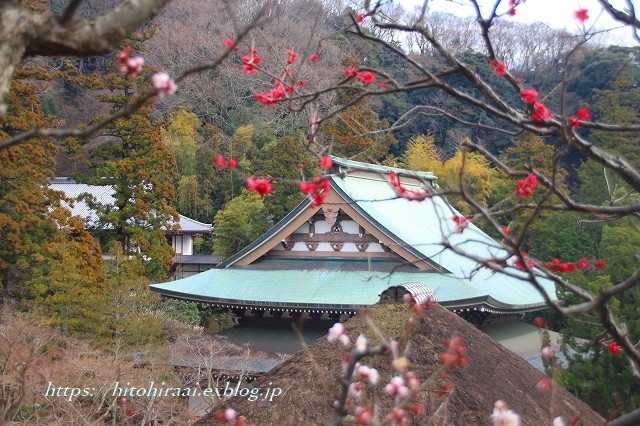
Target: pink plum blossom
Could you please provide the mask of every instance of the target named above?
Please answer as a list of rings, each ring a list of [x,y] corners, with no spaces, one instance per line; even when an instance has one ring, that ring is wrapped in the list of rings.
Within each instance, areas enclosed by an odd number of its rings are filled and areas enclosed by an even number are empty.
[[[152,82],[153,86],[157,93],[160,97],[164,97],[166,95],[171,95],[175,93],[177,89],[177,86],[174,80],[170,78],[169,74],[164,72],[153,74],[152,78]]]

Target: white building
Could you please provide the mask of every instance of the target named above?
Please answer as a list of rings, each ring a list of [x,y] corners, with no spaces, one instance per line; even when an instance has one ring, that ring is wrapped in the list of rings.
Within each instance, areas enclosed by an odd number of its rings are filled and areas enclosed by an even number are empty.
[[[176,255],[174,259],[174,278],[182,278],[209,269],[218,263],[218,258],[208,255],[193,255],[193,238],[198,235],[211,234],[212,226],[179,214],[179,228],[177,232],[172,229],[167,230],[167,238],[171,243]],[[89,231],[99,229],[99,219],[96,212],[83,200],[78,200],[79,197],[89,195],[98,203],[106,205],[115,203],[113,195],[115,191],[111,185],[91,185],[77,182],[69,177],[56,177],[49,185],[51,189],[64,193],[64,196],[73,200],[71,204],[67,206],[74,215],[81,217]]]

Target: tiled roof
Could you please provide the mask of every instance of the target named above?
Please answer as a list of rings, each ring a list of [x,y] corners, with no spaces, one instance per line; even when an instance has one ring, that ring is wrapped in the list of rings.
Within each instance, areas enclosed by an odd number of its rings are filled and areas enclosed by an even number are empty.
[[[72,179],[67,177],[57,177],[49,183],[49,187],[54,190],[64,192],[65,196],[74,200],[72,206],[67,205],[74,215],[81,217],[88,228],[96,228],[99,224],[99,219],[95,211],[89,207],[85,201],[77,201],[78,197],[87,194],[93,197],[97,203],[108,205],[115,201],[113,197],[114,191],[111,185],[91,185],[79,183]],[[179,214],[179,224],[181,233],[206,233],[211,232],[212,226],[195,220]]]

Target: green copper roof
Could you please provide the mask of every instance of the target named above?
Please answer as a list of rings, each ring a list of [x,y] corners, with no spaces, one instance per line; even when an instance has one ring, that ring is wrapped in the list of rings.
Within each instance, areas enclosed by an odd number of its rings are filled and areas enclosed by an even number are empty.
[[[471,285],[468,281],[451,276],[432,272],[396,272],[391,274],[378,272],[326,270],[261,270],[233,268],[214,269],[183,279],[151,286],[152,290],[168,296],[210,303],[236,305],[248,307],[282,307],[294,309],[332,309],[351,310],[377,303],[382,292],[389,287],[412,282],[422,282],[434,291],[440,304],[455,306],[465,306],[471,302],[480,303],[498,310],[512,310],[514,305],[523,310],[541,306],[544,302],[539,295],[533,301],[527,284],[521,281],[509,283],[509,288],[491,288],[492,284],[488,283],[484,286]],[[469,303],[456,303],[466,299]]]
[[[237,260],[256,249],[279,229],[305,210],[310,202],[306,200],[259,239],[215,269],[185,279],[152,286],[153,290],[168,296],[213,303],[246,306],[275,306],[305,308],[343,309],[356,308],[376,303],[385,288],[411,282],[420,282],[432,289],[440,303],[451,307],[480,306],[499,311],[525,311],[541,307],[546,303],[540,293],[526,280],[480,267],[476,261],[455,252],[448,245],[479,259],[505,258],[507,253],[501,245],[471,223],[462,233],[457,233],[453,217],[459,214],[444,198],[437,196],[418,202],[397,197],[387,178],[388,172],[395,169],[333,158],[340,172],[331,176],[333,190],[361,215],[394,242],[434,267],[440,272],[415,272],[390,268],[384,272],[367,272],[366,266],[354,266],[361,271],[338,267],[333,268],[301,263],[291,267],[284,267],[266,258],[258,264],[242,267],[233,266]],[[554,285],[550,280],[538,279],[550,299],[556,299]],[[524,277],[523,273],[510,266],[509,273]],[[349,170],[356,169],[370,173],[349,174]],[[432,174],[424,173],[418,177],[426,179]],[[403,171],[404,175],[411,176],[413,172]],[[412,187],[408,180],[405,186]]]

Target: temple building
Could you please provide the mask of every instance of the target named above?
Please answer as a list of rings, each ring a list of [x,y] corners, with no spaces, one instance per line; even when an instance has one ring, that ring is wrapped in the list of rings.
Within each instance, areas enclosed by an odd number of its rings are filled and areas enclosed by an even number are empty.
[[[262,236],[239,252],[208,271],[176,281],[152,285],[151,289],[163,296],[208,304],[232,310],[241,316],[335,318],[375,304],[382,299],[397,299],[410,292],[418,302],[432,299],[478,324],[497,314],[521,313],[545,308],[545,299],[525,278],[524,273],[511,266],[500,272],[483,267],[474,259],[506,259],[507,255],[503,247],[473,224],[462,228],[454,219],[460,215],[434,188],[434,174],[368,164],[333,157],[333,168],[325,177],[330,180],[330,189],[325,202],[319,206],[306,199]],[[407,192],[429,192],[436,194],[419,202],[399,197],[390,182],[390,172]],[[539,280],[550,299],[556,299],[553,282]]]
[[[167,239],[175,251],[174,264],[172,273],[173,277],[181,278],[199,273],[213,267],[219,263],[219,257],[213,256],[195,255],[193,249],[193,238],[198,235],[211,234],[212,226],[179,214],[178,228],[166,230]],[[99,204],[108,205],[115,203],[113,186],[107,185],[91,185],[77,182],[69,177],[57,177],[48,184],[51,189],[64,193],[65,197],[71,199],[72,203],[65,206],[71,210],[72,214],[81,218],[85,224],[86,229],[90,231],[98,242],[101,234],[109,230],[102,229],[96,211],[90,208],[83,198],[90,197]]]

